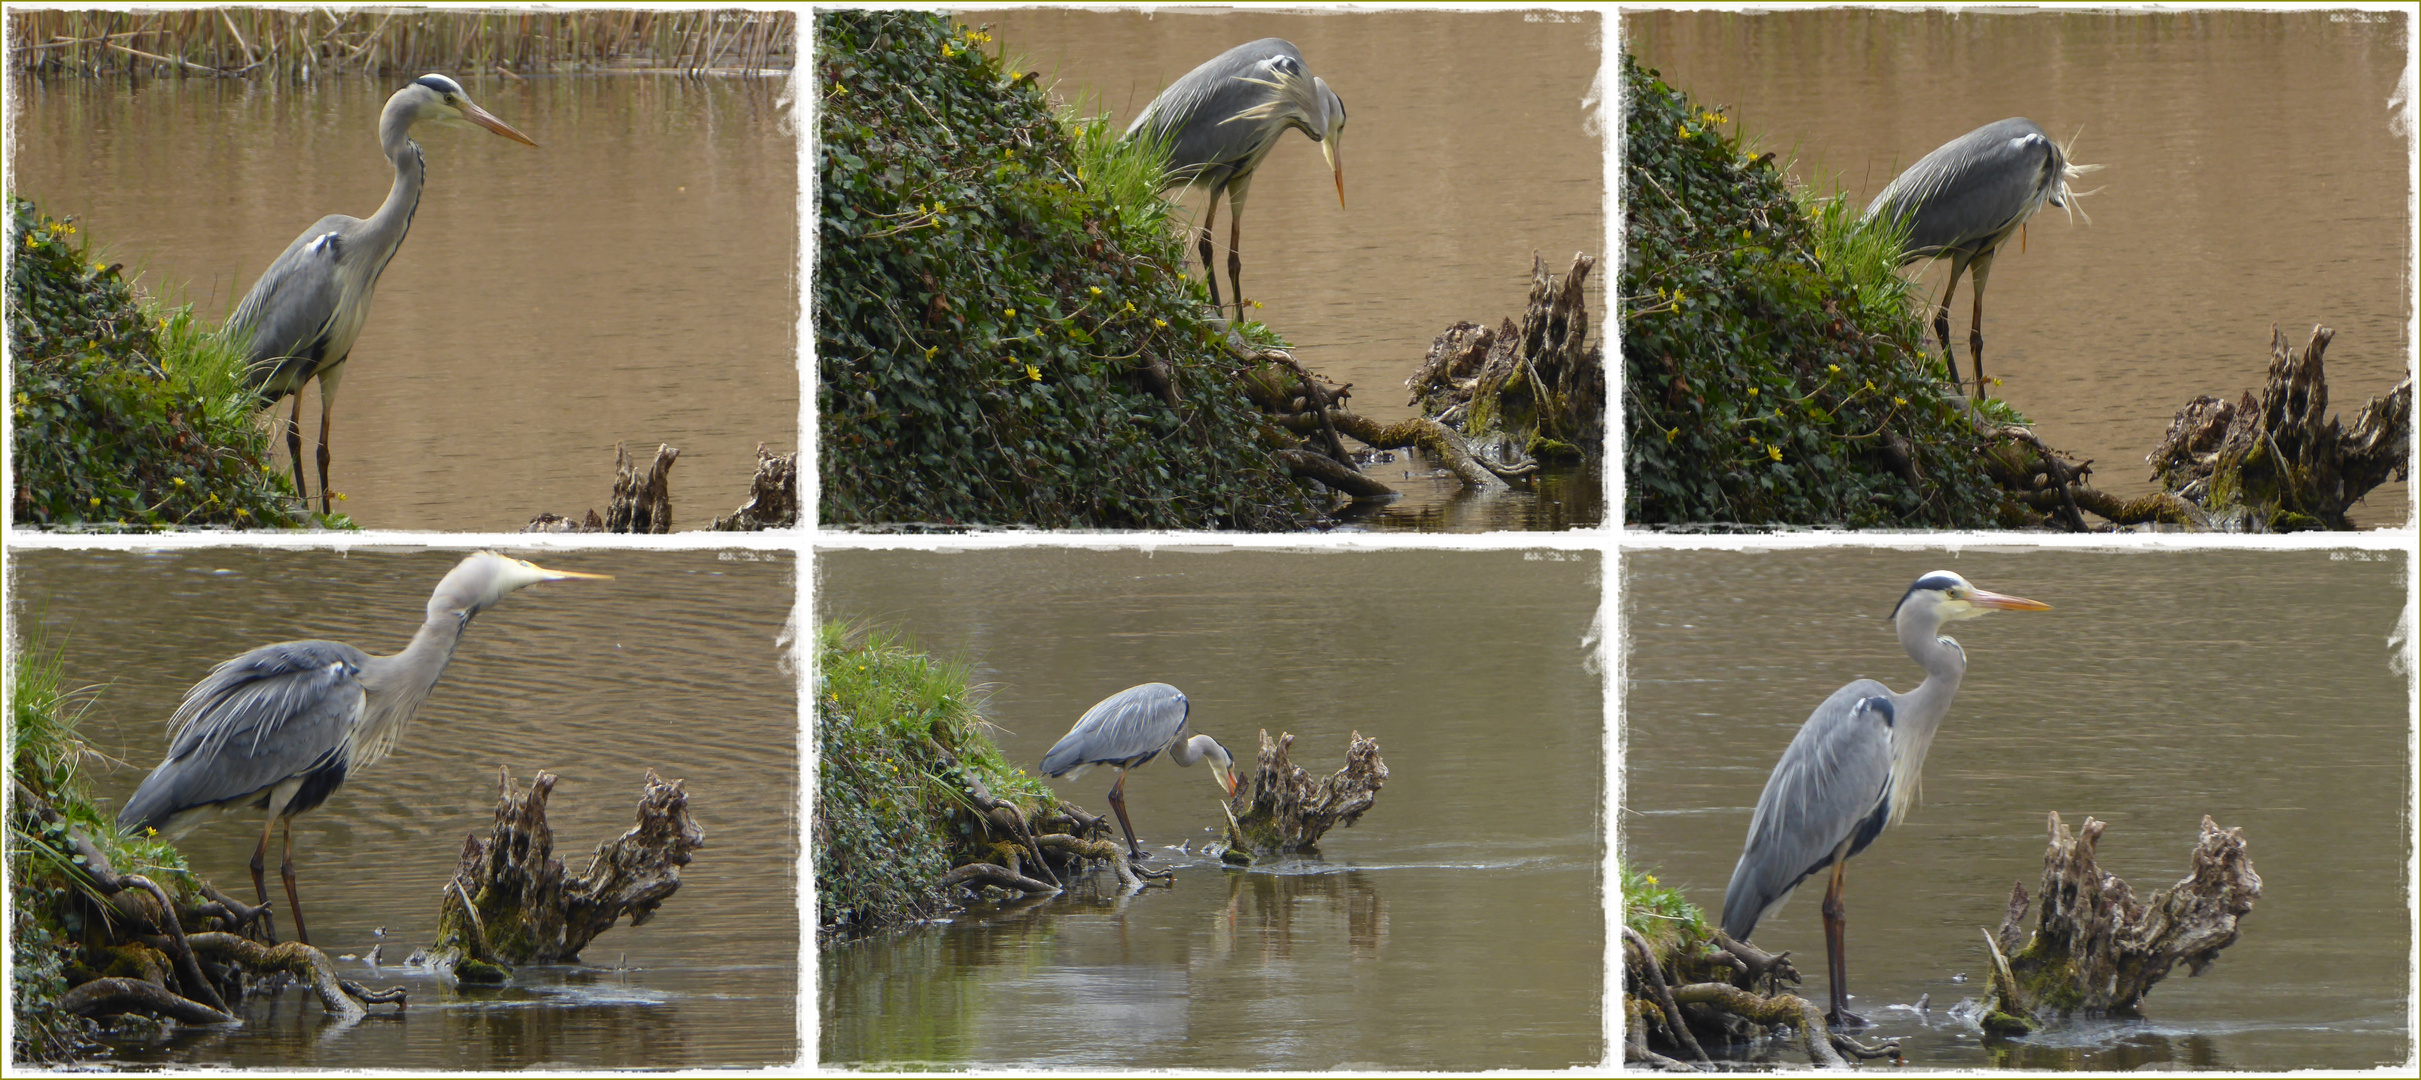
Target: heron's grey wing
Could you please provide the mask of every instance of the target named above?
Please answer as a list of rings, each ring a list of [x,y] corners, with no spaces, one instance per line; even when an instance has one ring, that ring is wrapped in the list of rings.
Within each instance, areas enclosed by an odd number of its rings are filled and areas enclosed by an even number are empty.
[[[295,641],[260,647],[222,663],[188,691],[171,721],[177,725],[166,760],[148,776],[118,814],[122,828],[164,828],[169,819],[185,811],[234,802],[331,762],[364,710],[365,694],[357,676],[368,656],[346,644],[324,641]]]
[[[1167,683],[1148,683],[1125,689],[1096,704],[1047,752],[1041,764],[1042,774],[1056,777],[1082,766],[1108,763],[1130,768],[1143,764],[1173,743],[1185,731],[1188,703],[1183,693]]]
[[[1847,841],[1854,851],[1872,839],[1887,821],[1892,699],[1886,686],[1862,679],[1834,692],[1805,722],[1770,775],[1758,804],[1725,897],[1722,925],[1735,940],[1747,940],[1757,923],[1782,903],[1806,876],[1827,869],[1834,854]]]
[[[1172,182],[1185,181],[1221,167],[1233,168],[1251,159],[1275,139],[1269,127],[1249,121],[1228,122],[1277,96],[1280,91],[1266,85],[1274,66],[1287,66],[1300,75],[1304,67],[1298,50],[1283,38],[1266,38],[1235,47],[1200,66],[1162,92],[1129,127],[1129,137],[1147,128],[1168,142]]]
[[[328,215],[295,239],[262,275],[229,319],[228,335],[246,341],[249,381],[269,394],[278,395],[300,388],[315,366],[331,358],[324,355],[333,337],[335,317],[345,304],[347,287],[339,267],[346,254],[347,238],[362,222],[344,215]]]
[[[1881,213],[1909,219],[1910,231],[1902,250],[1908,259],[1923,258],[2007,233],[2039,209],[2060,177],[2060,150],[2030,119],[2012,118],[1980,127],[1934,150],[1899,176],[1867,209],[1868,218]]]

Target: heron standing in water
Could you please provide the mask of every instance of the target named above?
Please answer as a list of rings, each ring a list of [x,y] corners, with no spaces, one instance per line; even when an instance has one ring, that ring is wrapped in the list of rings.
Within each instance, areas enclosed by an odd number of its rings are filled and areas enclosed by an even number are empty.
[[[1186,768],[1207,758],[1214,779],[1232,799],[1237,785],[1232,772],[1233,759],[1226,748],[1206,733],[1187,738],[1189,703],[1180,690],[1166,683],[1148,683],[1125,689],[1094,705],[1045,755],[1039,769],[1045,776],[1076,778],[1095,765],[1108,765],[1118,770],[1118,778],[1107,797],[1128,840],[1131,860],[1147,859],[1150,853],[1137,841],[1124,807],[1123,788],[1127,770],[1141,767],[1165,750],[1175,765]]]
[[[1982,126],[1932,151],[1900,175],[1870,203],[1863,217],[1905,223],[1909,233],[1902,249],[1902,263],[1947,256],[1951,274],[1933,323],[1955,388],[1959,378],[1950,339],[1950,304],[1961,275],[1973,268],[1973,304],[1969,342],[1975,375],[1974,394],[1979,402],[1986,396],[1980,357],[1983,295],[1997,247],[2046,205],[2061,207],[2073,217],[2083,212],[2071,201],[2093,192],[2073,192],[2067,183],[2103,166],[2071,164],[2066,148],[2055,144],[2034,121],[2012,118]]]
[[[1959,643],[1939,633],[1945,624],[2000,610],[2048,610],[2049,604],[1979,590],[1957,574],[1940,570],[1920,577],[1904,595],[1891,616],[1901,645],[1928,675],[1914,690],[1903,695],[1874,680],[1860,679],[1833,693],[1804,723],[1773,770],[1758,801],[1743,850],[1727,888],[1722,917],[1723,930],[1735,940],[1746,941],[1760,921],[1776,912],[1807,877],[1829,872],[1829,884],[1822,905],[1831,998],[1828,1017],[1834,1025],[1862,1025],[1864,1020],[1848,1012],[1845,979],[1845,864],[1906,813],[1915,800],[1926,753],[1959,687],[1967,663]]]
[[[267,811],[264,829],[250,864],[258,901],[267,904],[264,865],[271,834],[282,821],[286,826],[281,876],[292,909],[297,939],[308,945],[292,859],[291,819],[321,804],[346,778],[386,756],[438,681],[472,618],[515,590],[541,582],[610,579],[610,575],[553,570],[484,551],[467,557],[442,579],[427,604],[425,621],[403,652],[374,657],[348,645],[318,639],[264,645],[221,663],[187,691],[171,720],[173,732],[169,755],[140,785],[116,818],[120,829],[153,829],[175,838],[222,814],[249,809]]]
[[[1346,121],[1345,106],[1325,81],[1309,73],[1297,48],[1285,40],[1272,37],[1237,46],[1202,64],[1160,93],[1125,131],[1128,140],[1147,135],[1168,149],[1169,183],[1210,193],[1198,241],[1214,308],[1222,307],[1213,260],[1213,234],[1218,203],[1224,192],[1230,207],[1228,270],[1239,322],[1246,304],[1240,286],[1240,218],[1255,170],[1290,126],[1319,144],[1334,174],[1341,208],[1343,204],[1341,140]]]
[[[330,214],[296,237],[253,286],[229,320],[225,333],[247,349],[247,380],[264,408],[291,394],[295,400],[286,432],[298,493],[308,505],[301,454],[302,389],[313,379],[318,379],[322,408],[317,457],[323,515],[331,511],[328,483],[330,413],[346,360],[365,323],[377,281],[405,238],[422,192],[426,166],[420,146],[408,136],[413,125],[425,121],[475,125],[530,146],[535,142],[472,102],[454,79],[435,73],[424,75],[389,97],[378,126],[382,149],[396,173],[387,199],[368,220]]]

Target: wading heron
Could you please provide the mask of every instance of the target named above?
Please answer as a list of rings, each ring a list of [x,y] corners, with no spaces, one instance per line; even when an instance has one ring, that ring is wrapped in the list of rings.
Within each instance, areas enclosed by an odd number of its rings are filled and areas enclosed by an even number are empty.
[[[2072,191],[2067,183],[2103,166],[2070,164],[2066,147],[2055,144],[2034,121],[2014,117],[1980,127],[1930,152],[1901,174],[1867,206],[1864,217],[1906,221],[1908,232],[1902,251],[1902,263],[1947,256],[1951,274],[1933,321],[1954,386],[1959,382],[1950,337],[1950,304],[1962,273],[1973,271],[1970,347],[1977,401],[1986,395],[1980,356],[1983,295],[1997,247],[2047,204],[2067,210],[2072,218],[2082,213],[2071,200],[2093,193]]]
[[[1213,233],[1219,199],[1224,192],[1230,208],[1228,270],[1239,322],[1243,320],[1244,298],[1240,288],[1239,221],[1256,168],[1290,126],[1319,144],[1334,174],[1341,208],[1343,204],[1341,140],[1346,121],[1345,106],[1324,80],[1309,74],[1297,49],[1288,41],[1272,37],[1237,46],[1202,64],[1160,93],[1131,124],[1124,136],[1131,140],[1146,133],[1168,149],[1169,184],[1210,193],[1198,239],[1214,308],[1221,307],[1213,259]]]
[[[515,590],[545,581],[610,579],[608,575],[553,570],[485,551],[466,558],[442,579],[427,604],[425,621],[403,652],[374,657],[348,645],[318,639],[264,645],[221,663],[187,691],[170,721],[173,729],[168,757],[140,785],[116,818],[120,829],[155,829],[174,838],[226,812],[266,810],[266,823],[250,864],[258,901],[267,904],[263,862],[271,834],[282,820],[286,826],[281,876],[293,913],[296,938],[308,944],[292,860],[291,819],[323,802],[348,776],[386,756],[441,676],[471,619]]]
[[[1185,768],[1207,758],[1214,779],[1231,799],[1236,789],[1231,756],[1224,746],[1205,733],[1188,737],[1188,702],[1182,692],[1166,683],[1149,683],[1122,690],[1091,707],[1043,757],[1040,770],[1045,776],[1076,779],[1094,765],[1108,765],[1118,770],[1118,779],[1107,796],[1129,843],[1130,858],[1139,861],[1150,857],[1134,835],[1125,807],[1122,790],[1127,771],[1144,765],[1165,750],[1174,764]]]
[[[388,98],[379,123],[380,146],[395,168],[395,180],[383,204],[368,220],[329,214],[296,238],[261,276],[231,316],[226,333],[247,347],[247,379],[265,409],[289,394],[295,399],[286,432],[298,493],[308,503],[301,453],[302,389],[317,378],[322,407],[317,456],[323,514],[328,512],[329,417],[347,356],[364,326],[377,280],[404,240],[423,190],[425,166],[421,149],[409,136],[412,125],[425,121],[475,125],[533,147],[535,142],[472,102],[453,79],[434,73],[422,76]]]
[[[1779,909],[1804,879],[1823,872],[1831,875],[1821,910],[1826,940],[1832,1023],[1854,1025],[1865,1022],[1846,1010],[1843,889],[1845,864],[1906,813],[1918,794],[1925,754],[1956,693],[1967,663],[1960,645],[1940,632],[1944,624],[1999,610],[2048,610],[2049,604],[1979,590],[1957,574],[1938,570],[1920,577],[1902,597],[1892,616],[1901,645],[1928,674],[1915,690],[1902,695],[1873,680],[1860,679],[1833,693],[1804,723],[1773,770],[1760,797],[1724,900],[1723,928],[1735,940],[1746,941],[1759,922]]]

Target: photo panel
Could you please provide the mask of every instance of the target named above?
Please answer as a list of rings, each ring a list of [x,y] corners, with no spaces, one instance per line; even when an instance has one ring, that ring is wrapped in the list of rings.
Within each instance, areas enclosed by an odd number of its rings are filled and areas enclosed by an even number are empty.
[[[1623,778],[1619,852],[1634,885],[1673,893],[1764,952],[1787,952],[1806,980],[1795,992],[1824,1008],[1829,998],[1824,908],[1833,844],[1876,825],[1875,752],[1938,733],[1903,784],[1911,804],[1845,866],[1844,907],[1848,1008],[1873,1023],[1860,1039],[1896,1038],[1913,1068],[2370,1070],[2410,1059],[2409,954],[2414,927],[2407,871],[2411,849],[2410,552],[2349,550],[2062,550],[2019,547],[1980,549],[1632,550],[1621,556]],[[2148,905],[2187,876],[2204,815],[2240,835],[2259,888],[2232,941],[2196,979],[2179,966],[2141,1000],[2142,1019],[2068,1019],[2035,1036],[1986,1035],[1975,1009],[1992,980],[1987,934],[1999,934],[2015,883],[2035,898],[2013,939],[2022,945],[2040,928],[2051,814],[2073,832],[2099,820],[2098,863]],[[1967,661],[1945,710],[1927,705],[1912,647],[1933,653],[1920,613],[1943,601],[1944,570],[1981,591],[2048,604],[1939,625]],[[1727,1050],[1781,1063],[1806,1061],[1795,1041]],[[1783,885],[1810,871],[1786,906],[1754,914]],[[1892,707],[1860,713],[1854,701],[1882,694]],[[1880,680],[1838,700],[1827,697],[1857,679]]]
[[[300,775],[295,801],[324,800],[268,840],[264,882],[276,941],[296,933],[279,863],[290,855],[308,936],[343,980],[405,992],[409,1019],[375,1003],[362,1023],[334,1025],[306,988],[238,998],[239,1027],[188,1024],[110,1038],[103,1059],[131,1067],[352,1068],[367,1060],[418,1071],[782,1066],[798,1058],[798,711],[787,637],[798,563],[782,551],[548,551],[527,553],[546,570],[612,578],[542,580],[509,557],[457,549],[303,550],[232,546],[159,550],[12,549],[9,560],[20,739],[27,738],[27,702],[57,698],[44,754],[44,796],[83,788],[98,815],[141,808],[123,873],[149,872],[171,888],[183,877],[136,860],[176,859],[240,906],[259,900],[247,878],[269,814],[240,789]],[[502,778],[526,796],[542,772],[555,778],[536,804],[549,834],[527,824],[500,841]],[[416,710],[375,762],[375,721],[335,734],[359,701],[374,716]],[[172,743],[169,722],[190,688],[215,680],[186,740]],[[601,909],[626,918],[567,957],[558,954]],[[593,866],[590,852],[637,830],[625,853]],[[480,960],[510,968],[509,982],[480,986]],[[146,841],[192,827],[164,854]],[[203,801],[233,797],[232,809],[214,820]],[[464,899],[484,913],[462,934]],[[68,820],[85,835],[118,822]],[[97,916],[63,898],[70,920]]]

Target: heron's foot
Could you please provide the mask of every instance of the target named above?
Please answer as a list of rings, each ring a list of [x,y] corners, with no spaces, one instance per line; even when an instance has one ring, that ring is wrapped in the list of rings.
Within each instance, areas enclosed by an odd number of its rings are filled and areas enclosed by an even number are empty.
[[[1837,1029],[1857,1029],[1871,1026],[1871,1021],[1836,1005],[1827,1015],[1828,1024]]]
[[[1130,846],[1129,857],[1129,862],[1141,862],[1150,859],[1153,853],[1139,846]]]

